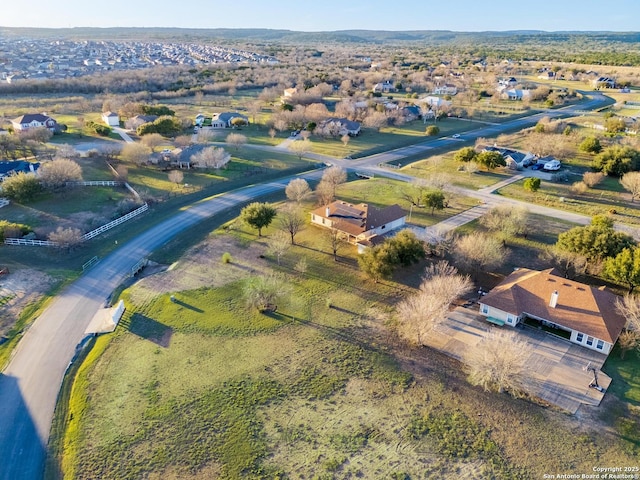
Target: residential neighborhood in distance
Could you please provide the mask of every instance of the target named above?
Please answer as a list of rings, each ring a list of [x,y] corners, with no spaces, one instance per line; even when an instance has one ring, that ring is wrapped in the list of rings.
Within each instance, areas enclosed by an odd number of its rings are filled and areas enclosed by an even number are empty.
[[[640,15],[640,3],[578,15],[565,5],[503,6],[459,0],[460,16],[425,3],[316,6],[270,2],[171,4],[86,5],[81,9],[34,0],[29,5],[3,4],[0,33],[0,480],[179,479],[347,480],[640,478],[640,38],[636,32],[609,31]],[[497,11],[512,31],[492,31]],[[245,23],[270,28],[235,28]]]
[[[75,41],[62,39],[54,40],[0,37],[0,82],[15,83],[21,80],[35,80],[58,79],[88,75],[104,72],[132,70],[160,66],[182,65],[191,66],[204,64],[253,62],[275,64],[278,60],[273,57],[236,49],[209,45],[182,43],[97,41]]]

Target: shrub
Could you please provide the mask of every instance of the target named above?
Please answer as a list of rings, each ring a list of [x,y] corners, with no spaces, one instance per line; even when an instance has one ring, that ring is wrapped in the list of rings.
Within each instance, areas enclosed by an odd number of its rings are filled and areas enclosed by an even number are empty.
[[[535,192],[539,190],[541,184],[541,180],[539,178],[531,177],[526,179],[525,178],[523,185],[524,189],[531,192]]]
[[[434,136],[438,134],[439,134],[440,130],[439,127],[433,125],[426,127],[425,134],[428,136]]]
[[[581,181],[573,183],[570,187],[570,191],[574,194],[584,194],[587,190],[587,186],[585,182]]]
[[[227,264],[232,263],[232,257],[230,253],[229,252],[224,252],[221,258],[222,262],[222,263]]]
[[[32,232],[32,230],[30,226],[23,224],[16,223],[10,222],[6,220],[0,220],[0,241],[4,241],[5,238],[10,238],[21,237]]]
[[[107,137],[111,134],[112,130],[111,128],[105,125],[91,121],[86,121],[85,125],[88,129],[101,136]]]
[[[17,173],[19,174],[10,176],[3,181],[2,186],[2,195],[17,202],[22,203],[33,200],[42,190],[42,186],[39,179],[34,175],[30,173]]]

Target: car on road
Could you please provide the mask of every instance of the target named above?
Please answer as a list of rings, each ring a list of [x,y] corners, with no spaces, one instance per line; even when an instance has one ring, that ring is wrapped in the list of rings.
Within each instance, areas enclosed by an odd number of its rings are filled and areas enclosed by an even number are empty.
[[[544,170],[555,171],[559,170],[561,167],[561,162],[558,160],[554,159],[544,164]]]
[[[544,168],[544,164],[538,163],[537,163],[531,166],[532,171],[533,170],[542,170]]]
[[[453,133],[452,138],[460,138],[460,134],[456,134],[458,133],[454,134]]]
[[[171,152],[171,150],[169,149],[164,149],[160,152],[164,155],[170,154]]]

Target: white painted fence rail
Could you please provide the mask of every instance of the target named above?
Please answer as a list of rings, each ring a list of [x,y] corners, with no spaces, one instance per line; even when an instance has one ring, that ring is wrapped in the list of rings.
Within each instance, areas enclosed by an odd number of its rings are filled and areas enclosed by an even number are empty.
[[[124,185],[124,182],[118,181],[71,181],[69,182],[65,182],[66,186],[120,186]]]
[[[83,235],[83,240],[85,241],[93,238],[100,234],[113,228],[137,216],[138,215],[147,211],[149,207],[147,202],[137,209],[117,219],[94,230]],[[47,246],[56,247],[60,245],[56,242],[39,240],[31,240],[12,238],[6,238],[4,241],[5,244],[10,245],[42,246]]]
[[[5,244],[10,245],[16,245],[37,246],[58,246],[57,242],[38,240],[32,240],[13,238],[6,238],[4,241]]]
[[[147,211],[149,207],[147,202],[137,209],[117,219],[94,230],[83,235],[83,240],[88,240],[93,238],[100,234],[113,228],[117,226],[138,215]]]

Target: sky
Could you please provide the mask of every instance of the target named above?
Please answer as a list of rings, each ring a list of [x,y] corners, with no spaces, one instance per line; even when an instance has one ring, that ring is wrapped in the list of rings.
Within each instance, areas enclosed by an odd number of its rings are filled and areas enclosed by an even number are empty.
[[[618,0],[614,2],[603,2],[599,0],[543,0],[512,2],[501,0],[457,0],[448,2],[440,0],[324,0],[319,2],[283,0],[195,0],[178,2],[174,0],[110,0],[103,2],[80,0],[32,0],[25,2],[3,0],[0,9],[0,27],[173,27],[196,28],[265,28],[304,31],[330,31],[352,29],[393,30],[443,30],[466,31],[543,30],[640,31],[640,0]]]

